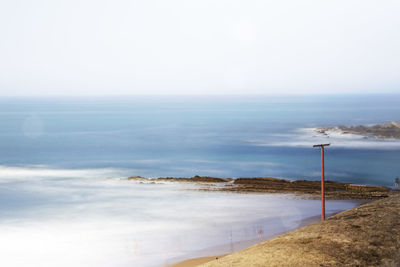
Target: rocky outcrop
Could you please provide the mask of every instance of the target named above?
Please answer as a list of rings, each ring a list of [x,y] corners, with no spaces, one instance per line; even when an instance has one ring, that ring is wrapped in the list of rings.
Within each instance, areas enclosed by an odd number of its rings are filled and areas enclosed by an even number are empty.
[[[352,134],[361,135],[367,138],[369,137],[380,138],[380,139],[391,138],[400,139],[400,124],[396,122],[392,122],[388,124],[381,124],[370,126],[359,125],[357,126],[348,126],[340,125],[336,127],[328,126],[330,127],[325,127],[317,128],[316,131],[317,133],[325,136],[329,136],[329,131],[339,131],[343,134]]]
[[[225,191],[248,193],[250,192],[265,193],[285,193],[308,194],[312,199],[312,196],[319,196],[321,185],[320,181],[299,180],[289,181],[291,180],[280,179],[269,177],[262,178],[239,178],[233,181],[235,186],[221,188],[218,190]],[[325,181],[325,187],[326,197],[329,199],[373,199],[386,197],[389,195],[390,189],[383,186],[372,186],[349,184],[332,181]]]
[[[267,177],[245,178],[239,178],[235,179],[229,178],[221,178],[205,176],[195,176],[191,178],[162,177],[158,178],[146,178],[139,176],[133,176],[122,180],[127,180],[136,181],[140,183],[155,183],[166,182],[189,183],[193,183],[206,186],[200,186],[197,190],[212,191],[220,191],[242,193],[292,193],[300,195],[304,198],[319,198],[321,187],[320,181],[298,180],[290,180]],[[332,181],[326,181],[325,184],[326,199],[362,199],[364,200],[382,198],[388,197],[391,191],[389,188],[382,186],[372,186],[349,184]]]

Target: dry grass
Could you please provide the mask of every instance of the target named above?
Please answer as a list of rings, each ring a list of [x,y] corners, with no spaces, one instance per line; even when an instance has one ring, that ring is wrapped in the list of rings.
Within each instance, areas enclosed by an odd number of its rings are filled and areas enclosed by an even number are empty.
[[[216,261],[212,261],[201,266],[207,267],[236,266],[331,266],[400,266],[400,195],[392,193],[390,197],[365,204],[357,208],[340,213],[323,222],[312,224],[265,242],[256,245],[244,250],[224,257]]]

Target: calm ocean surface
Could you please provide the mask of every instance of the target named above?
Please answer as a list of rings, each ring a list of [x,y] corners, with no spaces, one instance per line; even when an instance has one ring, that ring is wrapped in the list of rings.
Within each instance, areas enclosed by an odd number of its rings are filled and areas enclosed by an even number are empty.
[[[101,98],[4,98],[0,100],[0,165],[3,171],[15,176],[37,169],[51,171],[58,170],[107,169],[107,176],[138,175],[152,177],[165,176],[188,177],[195,175],[209,175],[223,177],[241,177],[270,176],[294,179],[319,179],[319,152],[310,145],[321,141],[333,143],[326,151],[326,179],[354,183],[361,183],[391,186],[396,176],[400,175],[400,147],[398,142],[389,142],[364,140],[358,141],[350,140],[341,145],[335,146],[335,140],[318,140],[311,135],[306,135],[298,129],[342,124],[347,125],[386,123],[400,119],[400,95],[349,95],[351,96],[287,97],[153,97]]]
[[[306,219],[318,220],[320,205],[319,200],[299,200],[290,195],[268,194],[239,194],[198,191],[197,185],[173,183],[142,184],[138,182],[115,179],[103,179],[138,175],[151,177],[164,176],[189,177],[195,175],[209,175],[223,177],[273,176],[294,179],[319,179],[320,163],[320,152],[312,147],[314,143],[331,142],[326,154],[326,178],[342,182],[391,185],[395,176],[400,174],[400,142],[393,140],[378,140],[347,136],[331,137],[316,137],[310,128],[322,126],[384,123],[400,119],[400,96],[351,96],[287,98],[245,97],[161,97],[38,99],[0,99],[0,265],[17,267],[90,266],[102,267],[165,266],[179,259],[229,253],[240,248],[235,243],[247,240],[262,240],[296,228]],[[347,201],[326,201],[327,214],[355,207],[358,203]],[[221,250],[206,250],[217,245]]]

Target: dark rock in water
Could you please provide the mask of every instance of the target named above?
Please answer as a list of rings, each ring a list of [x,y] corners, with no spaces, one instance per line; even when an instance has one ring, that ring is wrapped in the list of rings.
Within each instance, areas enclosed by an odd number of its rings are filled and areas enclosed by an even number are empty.
[[[229,178],[221,178],[206,176],[199,176],[197,175],[191,178],[164,177],[156,178],[146,178],[139,176],[132,176],[122,180],[133,180],[141,183],[146,182],[154,183],[162,181],[175,182],[187,182],[208,185],[200,190],[213,191],[226,191],[240,193],[291,193],[298,194],[309,197],[306,198],[319,198],[321,185],[320,181],[298,180],[289,180],[270,177],[240,178],[235,179]],[[372,186],[348,184],[332,181],[325,181],[325,187],[326,197],[329,199],[370,199],[383,198],[388,196],[391,190],[383,186]]]
[[[161,177],[157,180],[168,181],[187,182],[197,182],[212,183],[216,183],[227,182],[231,180],[228,178],[220,178],[205,176],[199,176],[197,175],[191,178],[183,178],[167,177],[165,178]]]
[[[320,195],[321,181],[298,180],[290,181],[291,180],[280,179],[269,177],[259,177],[257,178],[237,178],[234,182],[235,187],[225,188],[218,189],[222,191],[228,191],[248,193],[252,192],[263,193],[261,192],[270,193],[293,193],[313,195]],[[390,190],[386,187],[380,186],[371,186],[348,184],[332,181],[325,181],[325,190],[327,198],[336,199],[370,199],[387,197]]]
[[[197,182],[214,182],[212,183],[218,182],[216,183],[221,182],[227,182],[228,180],[229,179],[220,178],[205,176],[194,176],[194,177],[190,179]]]
[[[125,179],[129,180],[146,180],[147,178],[139,176],[132,176]]]

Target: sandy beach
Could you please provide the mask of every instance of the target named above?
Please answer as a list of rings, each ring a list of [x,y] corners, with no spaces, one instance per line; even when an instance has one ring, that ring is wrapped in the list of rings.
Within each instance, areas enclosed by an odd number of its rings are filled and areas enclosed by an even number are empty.
[[[218,262],[219,259],[225,256],[226,255],[222,255],[220,256],[204,257],[191,259],[184,261],[181,262],[173,265],[172,267],[191,267],[198,266],[202,264],[207,263],[214,260]]]
[[[400,192],[391,192],[389,197],[364,204],[356,208],[345,211],[329,217],[326,221],[322,221],[311,224],[240,251],[217,259],[213,257],[185,261],[174,266],[184,267],[199,266],[209,267],[230,266],[400,266]]]
[[[246,249],[257,244],[264,242],[281,235],[290,232],[285,230],[284,232],[278,233],[273,234],[262,240],[256,239],[243,241],[232,244],[226,244],[221,246],[213,247],[204,250],[192,255],[187,255],[179,260],[176,259],[171,261],[175,263],[167,266],[172,267],[193,267],[216,260],[217,261],[223,257],[233,253],[241,251]],[[320,221],[320,216],[312,216],[301,221],[298,228],[300,228]],[[360,201],[352,200],[359,206],[367,201]],[[327,213],[326,216],[331,217],[339,212],[335,212],[333,213]]]
[[[372,186],[348,184],[328,180],[325,184],[327,198],[333,200],[350,201],[362,206],[346,211],[352,216],[342,217],[343,212],[326,214],[329,220],[320,223],[320,215],[303,219],[294,232],[283,231],[275,233],[262,240],[249,240],[240,244],[235,244],[235,250],[229,249],[229,243],[224,247],[213,248],[194,255],[188,255],[179,261],[175,259],[176,264],[167,266],[182,267],[200,266],[202,263],[206,266],[280,266],[284,265],[288,256],[278,254],[285,251],[294,257],[288,266],[294,266],[301,254],[312,249],[301,247],[310,243],[322,250],[330,250],[339,241],[329,241],[330,237],[337,237],[336,233],[343,233],[350,236],[354,235],[353,230],[358,228],[362,229],[363,225],[374,224],[374,211],[383,212],[386,217],[394,214],[387,214],[387,209],[381,210],[381,205],[379,201],[389,201],[387,205],[392,206],[399,200],[397,192],[382,186]],[[243,178],[236,179],[196,176],[191,178],[155,178],[151,179],[140,177],[130,177],[126,179],[142,183],[158,183],[162,182],[183,183],[194,183],[199,186],[199,191],[208,191],[229,192],[235,194],[272,194],[276,193],[293,194],[300,199],[320,199],[320,182],[305,180],[288,180],[269,177]],[[269,244],[282,236],[289,236],[290,240],[296,240],[296,235],[299,235],[307,240],[294,241],[295,244],[280,242],[281,246],[272,251]],[[369,248],[368,238],[376,231],[369,229],[361,241],[367,244],[360,244],[360,250]],[[267,254],[277,255],[270,261],[269,256],[265,257],[263,252],[258,249],[253,253],[251,248],[267,247]],[[389,229],[395,225],[386,225],[381,236],[389,233]],[[353,226],[354,222],[348,218],[356,219],[361,218],[363,222],[357,222],[360,226]],[[313,262],[306,261],[296,266],[312,266]],[[334,263],[328,261],[327,266],[342,266],[342,262]],[[308,227],[318,227],[325,224],[326,229],[322,227],[310,231]],[[343,237],[344,242],[350,242],[348,237]],[[341,250],[336,253],[344,254],[346,250]],[[368,256],[364,255],[364,260],[368,261]],[[299,230],[301,234],[294,234]],[[314,232],[319,233],[316,238]],[[265,221],[266,225],[272,223]],[[335,220],[337,223],[329,223]],[[227,257],[225,253],[231,253]],[[354,258],[351,254],[347,256]],[[375,205],[380,205],[378,209]],[[317,245],[322,241],[322,245]],[[314,253],[319,255],[319,251]],[[368,211],[363,212],[364,208]],[[300,252],[295,249],[300,249]]]

